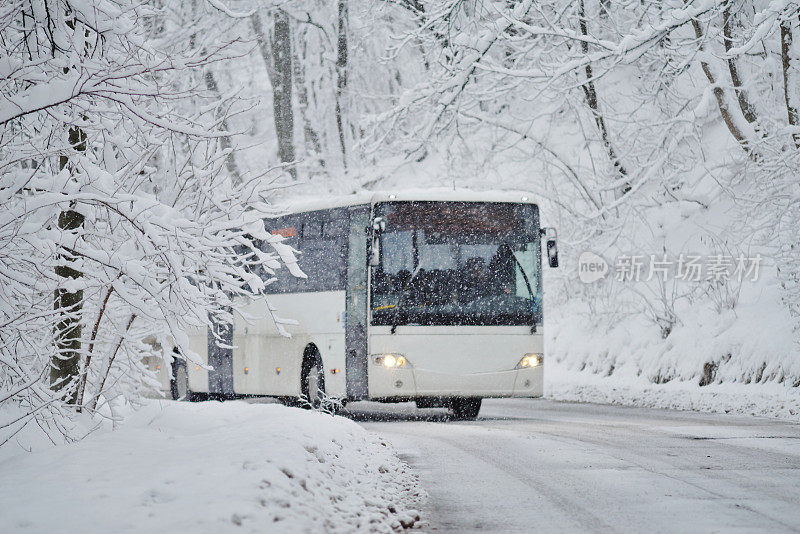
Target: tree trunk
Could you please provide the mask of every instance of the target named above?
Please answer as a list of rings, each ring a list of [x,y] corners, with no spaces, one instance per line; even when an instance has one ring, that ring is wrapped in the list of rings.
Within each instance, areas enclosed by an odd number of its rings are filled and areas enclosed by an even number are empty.
[[[274,119],[278,145],[278,157],[282,163],[291,163],[295,161],[294,133],[294,121],[292,95],[292,58],[290,21],[286,11],[278,8],[273,15],[274,26],[271,41],[273,68],[273,77],[272,82]],[[289,166],[288,171],[296,180],[297,174],[295,166]]]
[[[303,125],[304,138],[306,146],[306,153],[311,153],[321,167],[325,167],[325,161],[322,155],[322,150],[319,136],[313,126],[308,113],[309,101],[308,90],[306,86],[305,75],[305,67],[303,61],[306,57],[307,49],[305,35],[301,35],[297,43],[303,53],[297,53],[295,48],[293,56],[293,67],[294,81],[296,86],[299,109]]]
[[[348,11],[346,0],[338,0],[338,20],[337,59],[336,64],[337,78],[335,100],[335,107],[336,121],[344,167],[347,168],[347,154],[343,112],[343,101],[347,85],[348,44],[347,39]]]
[[[231,176],[234,184],[241,184],[241,174],[234,153],[232,140],[228,135],[220,137],[220,148],[224,151],[228,151],[226,158],[226,168]],[[210,66],[208,66],[203,74],[204,81],[207,89],[214,94],[215,97],[221,98],[221,94],[220,90]],[[190,12],[191,13],[190,22],[195,21],[197,16],[197,0],[192,0],[190,4],[191,7]],[[193,50],[196,47],[197,39],[197,34],[193,32],[190,36],[190,45]],[[230,131],[228,123],[223,116],[220,125],[224,131]],[[202,54],[206,55],[206,50],[202,49]]]
[[[55,336],[56,352],[51,361],[50,372],[51,389],[58,392],[64,391],[64,400],[69,404],[76,404],[78,396],[78,383],[80,372],[82,327],[81,322],[83,299],[83,290],[71,291],[61,286],[54,292],[54,309],[59,313],[60,318],[56,326]],[[59,229],[67,235],[76,233],[83,225],[85,216],[70,207],[59,214],[57,224]],[[71,266],[75,259],[65,246],[59,256],[59,264],[55,268],[55,274],[66,281],[80,278],[83,274]],[[86,152],[86,135],[79,127],[71,127],[68,134],[69,144],[77,151]],[[59,163],[62,170],[69,165],[69,156],[61,155]]]
[[[625,179],[629,176],[627,170],[623,165],[618,156],[611,142],[607,128],[605,123],[604,116],[600,113],[597,92],[593,79],[593,70],[591,64],[587,63],[585,69],[586,81],[582,86],[587,104],[591,111],[597,127],[600,133],[602,142],[612,164],[620,176]],[[584,0],[579,0],[578,8],[579,10],[579,21],[580,31],[583,36],[588,36],[588,25],[585,13]],[[632,188],[629,183],[627,183],[616,191],[617,199]],[[588,42],[581,40],[581,49],[584,54],[588,56],[589,48]]]
[[[783,21],[780,26],[781,44],[781,51],[784,95],[788,117],[788,122],[790,126],[795,127],[798,125],[798,92],[800,92],[796,70],[797,66],[793,64],[792,51],[793,37],[791,25],[790,21]],[[792,134],[796,147],[800,148],[800,133],[793,132]]]
[[[728,57],[727,61],[729,70],[740,108],[746,120],[751,123],[756,122],[757,116],[754,107],[749,101],[746,91],[744,88],[736,61],[734,57]],[[735,14],[731,13],[730,1],[725,7],[723,11],[723,41],[726,52],[729,53],[732,47],[733,32],[731,27],[738,26],[735,20]]]
[[[753,157],[752,151],[747,138],[737,124],[728,105],[728,100],[724,90],[718,83],[708,63],[701,60],[701,67],[709,82],[718,105],[721,116],[731,134],[745,151]],[[703,31],[697,19],[692,19],[691,23],[698,41],[702,43],[704,37]],[[700,44],[700,50],[704,50],[702,44]]]

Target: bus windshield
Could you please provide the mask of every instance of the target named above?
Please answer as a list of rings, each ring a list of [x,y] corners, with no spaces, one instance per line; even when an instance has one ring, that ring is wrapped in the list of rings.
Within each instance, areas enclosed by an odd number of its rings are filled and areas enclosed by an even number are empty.
[[[537,206],[527,204],[468,202],[388,202],[375,205],[375,215],[386,219],[386,228],[381,234],[381,263],[372,271],[372,325],[533,325],[541,321],[541,292],[538,219]]]

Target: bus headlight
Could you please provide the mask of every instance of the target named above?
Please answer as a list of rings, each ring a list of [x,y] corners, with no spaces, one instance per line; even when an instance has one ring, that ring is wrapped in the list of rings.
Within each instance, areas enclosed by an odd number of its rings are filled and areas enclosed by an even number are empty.
[[[538,353],[526,353],[515,368],[519,369],[537,367],[543,363],[543,355]]]
[[[402,368],[407,366],[405,365],[410,365],[406,358],[402,355],[396,354],[382,354],[380,355],[373,355],[374,361],[377,365],[381,365],[388,368]]]

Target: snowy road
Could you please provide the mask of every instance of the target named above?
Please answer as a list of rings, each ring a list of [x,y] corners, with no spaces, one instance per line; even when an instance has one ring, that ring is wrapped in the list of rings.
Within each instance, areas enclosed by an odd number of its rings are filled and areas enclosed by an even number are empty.
[[[704,532],[800,532],[800,425],[755,418],[520,399],[485,401],[478,422],[450,422],[442,410],[415,410],[412,405],[354,404],[348,411],[350,417],[390,440],[418,473],[431,498],[424,516],[431,531],[485,531]]]

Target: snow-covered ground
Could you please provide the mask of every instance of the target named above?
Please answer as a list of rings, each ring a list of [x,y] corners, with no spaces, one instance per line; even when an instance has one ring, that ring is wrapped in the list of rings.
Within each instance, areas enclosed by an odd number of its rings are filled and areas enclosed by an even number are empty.
[[[422,512],[427,528],[436,532],[520,532],[677,533],[740,532],[769,534],[798,532],[800,517],[800,425],[756,417],[556,402],[544,399],[493,399],[485,401],[477,421],[451,421],[444,410],[416,410],[413,404],[391,406],[357,402],[347,407],[352,417],[390,441],[417,472],[430,497]]]
[[[26,453],[20,449],[0,462],[0,532],[190,532],[194,533],[253,532],[392,532],[417,521],[416,509],[425,499],[416,477],[387,443],[348,419],[276,405],[236,402],[195,404],[151,401],[128,416],[121,428],[113,432],[99,431],[80,442]]]
[[[374,414],[357,402],[349,415],[382,436],[374,435],[346,418],[288,408],[280,405],[236,402],[195,404],[150,400],[142,407],[128,412],[116,432],[100,429],[79,443],[51,447],[31,439],[35,432],[18,436],[23,445],[35,448],[30,454],[8,442],[0,452],[0,532],[353,532],[389,532],[430,522],[439,527],[487,526],[531,519],[510,501],[489,515],[460,500],[481,495],[487,482],[483,474],[460,481],[453,463],[436,467],[438,459],[422,460],[444,443],[463,448],[476,437],[463,434],[474,425],[450,422],[446,412],[417,410],[404,405],[366,405]],[[665,384],[654,384],[645,378],[616,373],[609,376],[569,369],[565,364],[548,361],[544,394],[555,400],[767,416],[800,423],[800,391],[778,384],[714,384],[700,388],[695,382],[673,380]],[[615,428],[632,424],[641,417],[660,419],[659,412],[614,412],[612,408],[521,400],[486,401],[479,425],[493,427],[495,442],[486,448],[476,445],[474,451],[516,446],[517,425],[539,421],[548,410],[561,417],[568,413],[571,429],[576,417],[594,421],[596,413],[613,414]],[[790,427],[771,427],[769,422],[736,418],[722,420],[663,412],[664,420],[695,421],[708,433],[707,424],[722,424],[729,434],[757,424],[758,436],[793,431]],[[572,524],[542,502],[530,512],[553,521],[552,526]],[[401,461],[386,437],[418,464],[411,468]],[[466,522],[440,523],[449,511],[464,515]],[[499,493],[517,478],[493,479]],[[783,441],[788,452],[796,453],[794,441]],[[550,422],[532,434],[552,431]],[[490,454],[475,465],[485,466],[494,455]],[[436,436],[426,436],[433,423],[437,426]],[[461,458],[465,466],[476,459]],[[421,487],[415,468],[423,478]],[[425,509],[421,523],[419,509]],[[425,490],[432,491],[428,502]]]
[[[545,379],[545,396],[554,400],[620,405],[717,413],[725,413],[773,417],[800,423],[800,388],[777,383],[756,384],[722,383],[699,386],[696,381],[685,381],[675,380],[662,384],[654,384],[645,377],[615,373],[609,376],[571,369],[564,364],[550,360],[547,364]]]

